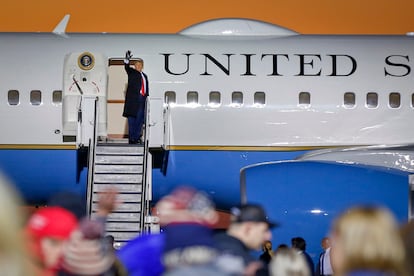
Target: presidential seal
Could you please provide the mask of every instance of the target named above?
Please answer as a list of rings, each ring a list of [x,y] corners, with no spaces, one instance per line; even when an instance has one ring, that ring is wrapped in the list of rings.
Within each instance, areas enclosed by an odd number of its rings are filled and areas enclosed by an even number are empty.
[[[95,60],[93,55],[89,52],[85,52],[81,54],[80,54],[78,58],[78,66],[83,70],[91,70],[94,66]]]

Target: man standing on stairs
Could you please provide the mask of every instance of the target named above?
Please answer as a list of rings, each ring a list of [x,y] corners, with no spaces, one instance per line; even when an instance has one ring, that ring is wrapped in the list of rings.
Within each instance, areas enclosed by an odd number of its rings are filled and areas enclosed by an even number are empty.
[[[148,78],[146,74],[142,72],[144,65],[143,59],[138,58],[134,64],[134,68],[130,67],[130,60],[132,57],[131,51],[128,50],[125,57],[124,64],[126,72],[128,76],[128,84],[125,96],[125,101],[123,113],[123,117],[127,117],[128,121],[129,144],[136,144],[144,142],[141,139],[143,126],[145,118],[145,111],[146,99],[149,93]]]

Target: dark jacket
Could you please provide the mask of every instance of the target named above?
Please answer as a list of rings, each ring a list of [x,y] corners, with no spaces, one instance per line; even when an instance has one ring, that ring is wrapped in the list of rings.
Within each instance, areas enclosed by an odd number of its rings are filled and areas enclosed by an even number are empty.
[[[220,233],[214,236],[215,240],[216,246],[222,253],[243,257],[242,258],[245,264],[246,265],[251,262],[256,261],[256,259],[250,254],[250,250],[238,239],[225,233]]]
[[[129,276],[160,276],[164,271],[164,267],[161,261],[161,257],[163,253],[163,249],[165,244],[165,234],[152,234],[150,235],[141,235],[131,240],[124,246],[116,252],[117,258],[122,264],[124,268],[128,273]]]
[[[123,114],[124,117],[135,117],[137,114],[139,106],[146,102],[146,98],[149,94],[148,78],[146,74],[142,73],[145,79],[146,83],[146,93],[145,97],[140,94],[141,82],[142,80],[141,73],[136,70],[131,68],[129,64],[125,64],[124,66],[128,76],[128,84],[125,99]]]
[[[345,275],[350,276],[393,276],[398,275],[391,272],[386,272],[378,270],[372,270],[368,269],[366,270],[358,270],[350,272]]]
[[[309,255],[309,254],[304,251],[302,251],[302,253],[304,256],[308,265],[310,271],[312,276],[315,276],[315,270],[314,263],[312,259]]]
[[[242,257],[245,266],[252,262],[257,262],[258,260],[251,255],[249,249],[243,243],[243,242],[236,238],[225,233],[220,233],[214,236],[215,240],[216,246],[223,254],[229,254],[235,256]],[[256,272],[256,276],[268,276],[269,274],[268,268],[267,264],[263,263],[263,267]]]

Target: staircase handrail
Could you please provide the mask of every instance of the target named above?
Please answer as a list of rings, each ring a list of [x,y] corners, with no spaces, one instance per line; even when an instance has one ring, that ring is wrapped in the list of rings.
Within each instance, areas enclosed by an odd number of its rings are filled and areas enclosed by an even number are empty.
[[[145,130],[142,138],[143,140],[143,165],[142,188],[142,197],[141,202],[140,225],[141,233],[148,232],[145,226],[145,219],[150,213],[150,200],[148,200],[148,190],[151,190],[149,186],[151,184],[147,182],[147,170],[150,169],[151,171],[151,166],[148,166],[148,154],[149,148],[148,133],[149,129],[148,120],[149,108],[150,110],[149,104],[150,102],[147,97],[146,101],[145,110],[144,114],[145,114],[144,122]]]
[[[93,137],[89,138],[88,155],[88,161],[87,168],[88,166],[87,183],[87,214],[90,218],[91,214],[93,201],[92,197],[93,191],[92,191],[94,180],[95,160],[97,140],[97,136],[98,122],[97,123],[98,115],[98,111],[97,104],[99,99],[100,98],[96,97],[94,107],[93,130]]]

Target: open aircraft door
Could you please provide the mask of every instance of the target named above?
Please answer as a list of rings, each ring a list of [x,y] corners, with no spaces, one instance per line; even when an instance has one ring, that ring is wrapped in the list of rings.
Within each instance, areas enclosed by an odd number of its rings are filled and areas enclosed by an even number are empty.
[[[107,58],[101,54],[97,53],[84,52],[80,53],[70,53],[65,56],[64,65],[63,88],[62,103],[63,101],[62,110],[63,132],[64,138],[78,135],[78,124],[80,119],[88,117],[84,113],[82,118],[80,112],[82,109],[82,105],[87,101],[82,101],[83,98],[92,97],[97,99],[97,135],[101,137],[107,137]],[[90,111],[90,108],[84,108],[83,112]],[[83,123],[88,123],[84,121]]]

